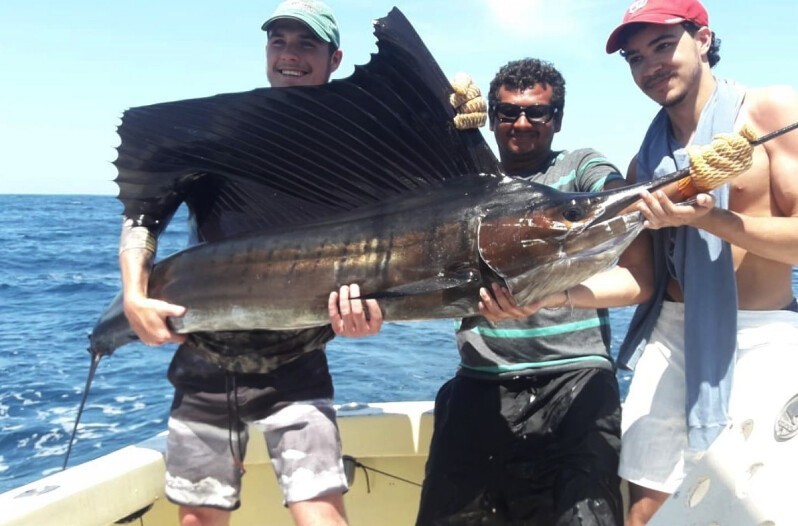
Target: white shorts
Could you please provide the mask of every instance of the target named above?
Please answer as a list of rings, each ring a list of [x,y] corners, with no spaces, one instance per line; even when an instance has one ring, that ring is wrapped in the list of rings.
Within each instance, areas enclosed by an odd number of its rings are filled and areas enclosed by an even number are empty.
[[[667,493],[674,493],[691,467],[697,462],[701,454],[688,449],[685,407],[684,336],[684,304],[666,301],[648,344],[637,364],[622,411],[622,443],[619,473],[621,477],[640,486]],[[733,380],[729,411],[732,425],[752,419],[772,425],[787,402],[798,393],[798,313],[786,311],[738,311],[738,351]]]

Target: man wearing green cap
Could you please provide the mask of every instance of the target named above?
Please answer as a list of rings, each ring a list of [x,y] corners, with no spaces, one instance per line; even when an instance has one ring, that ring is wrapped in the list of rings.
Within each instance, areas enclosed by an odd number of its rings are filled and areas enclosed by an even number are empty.
[[[186,308],[147,297],[147,286],[159,231],[125,220],[120,245],[120,263],[123,281],[125,312],[135,332],[146,345],[181,342],[167,374],[176,389],[168,426],[166,496],[178,506],[181,526],[229,525],[231,512],[239,506],[244,455],[250,426],[263,432],[285,502],[297,524],[346,525],[342,495],[347,489],[339,435],[333,405],[333,387],[324,350],[325,344],[337,334],[358,338],[380,331],[382,314],[375,301],[360,302],[356,284],[330,294],[330,326],[295,331],[260,331],[212,334],[204,344],[231,347],[244,352],[272,349],[275,357],[265,358],[265,372],[243,373],[227,371],[201,358],[194,347],[197,343],[169,330],[165,318],[184,315]],[[338,25],[329,7],[320,2],[289,0],[280,4],[261,28],[269,34],[266,49],[266,73],[271,87],[307,86],[325,84],[341,62]],[[232,208],[224,217],[203,217],[197,235],[203,240],[206,226],[233,235],[253,229],[254,221]],[[207,200],[225,199],[219,192],[199,190]]]
[[[166,227],[159,218],[170,218],[181,201],[202,201],[202,206],[191,208],[193,238],[200,241],[218,241],[257,230],[259,210],[243,210],[211,180],[199,180],[170,202],[160,201],[145,214],[125,218],[120,244],[125,314],[137,335],[147,345],[180,342],[167,374],[176,391],[168,423],[166,496],[179,506],[181,526],[228,525],[232,511],[238,507],[249,428],[262,432],[287,506],[297,525],[346,525],[342,495],[347,489],[333,400],[333,387],[324,347],[335,335],[360,337],[378,333],[384,318],[375,300],[361,301],[357,284],[342,287],[328,296],[329,325],[299,330],[271,331],[223,331],[185,336],[172,332],[165,320],[184,315],[186,308],[147,297],[147,287],[159,233]],[[315,0],[285,0],[261,28],[267,32],[266,73],[271,87],[313,86],[325,84],[340,65],[342,55],[337,22],[329,7]],[[457,89],[466,89],[470,105],[458,100],[455,127],[461,129],[479,126],[485,121],[484,104],[478,89],[471,91],[461,77]],[[236,354],[239,370],[228,370],[206,359],[206,351]],[[274,198],[271,189],[248,188],[251,198],[268,203]]]

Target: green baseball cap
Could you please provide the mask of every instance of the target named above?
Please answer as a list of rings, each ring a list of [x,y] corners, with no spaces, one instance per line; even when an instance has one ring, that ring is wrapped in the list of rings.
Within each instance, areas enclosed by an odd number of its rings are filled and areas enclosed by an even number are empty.
[[[339,28],[331,8],[322,2],[314,0],[286,0],[278,5],[271,17],[262,25],[262,30],[267,31],[272,23],[280,19],[292,19],[303,23],[308,26],[319,39],[332,45],[337,49],[340,45],[339,38]]]

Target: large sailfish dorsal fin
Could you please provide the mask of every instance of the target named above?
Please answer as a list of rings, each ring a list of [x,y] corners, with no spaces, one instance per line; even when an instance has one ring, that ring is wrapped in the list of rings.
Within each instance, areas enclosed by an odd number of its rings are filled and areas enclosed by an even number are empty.
[[[207,217],[237,208],[258,228],[299,224],[422,190],[459,177],[499,173],[498,162],[478,130],[456,131],[451,121],[455,113],[447,101],[452,87],[428,50],[403,14],[395,7],[386,17],[374,21],[378,50],[365,65],[357,66],[352,76],[314,87],[270,88],[131,108],[125,112],[118,132],[121,138],[117,161],[119,194],[129,218],[171,209],[163,203],[186,201]],[[197,180],[203,180],[206,195],[194,191]],[[214,199],[206,199],[209,191],[217,192]]]

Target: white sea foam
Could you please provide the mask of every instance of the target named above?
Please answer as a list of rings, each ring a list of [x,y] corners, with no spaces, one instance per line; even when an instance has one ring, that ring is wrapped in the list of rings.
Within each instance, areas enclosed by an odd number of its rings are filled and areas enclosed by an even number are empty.
[[[132,396],[128,395],[127,396],[121,395],[114,397],[114,400],[119,403],[124,403],[133,401],[141,399],[143,397],[140,395],[136,396]]]

